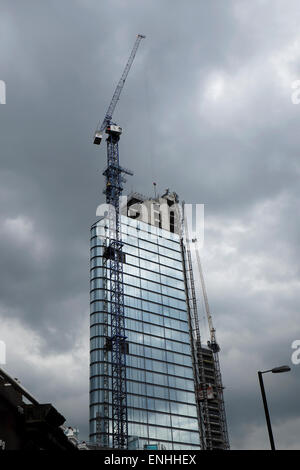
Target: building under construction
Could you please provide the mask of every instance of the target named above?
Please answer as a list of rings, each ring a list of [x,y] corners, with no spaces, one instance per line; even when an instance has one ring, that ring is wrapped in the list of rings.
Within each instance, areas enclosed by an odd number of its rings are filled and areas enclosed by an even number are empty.
[[[124,314],[126,337],[126,399],[128,426],[128,447],[141,449],[149,447],[171,449],[200,449],[197,410],[194,388],[193,367],[190,349],[190,336],[186,305],[186,298],[180,240],[180,234],[158,227],[165,224],[165,220],[156,218],[157,202],[149,204],[146,200],[145,208],[150,206],[154,224],[144,221],[144,209],[139,214],[136,194],[128,202],[129,217],[123,214],[121,224],[123,248],[122,266],[123,270]],[[112,293],[110,287],[110,259],[107,255],[109,224],[107,218],[103,218],[92,227],[91,270],[91,441],[97,441],[101,446],[108,447],[113,446],[112,401],[112,355],[110,341],[112,326],[111,312]],[[172,194],[170,198],[162,198],[167,205],[174,198]],[[127,205],[122,212],[127,213]]]
[[[90,342],[90,442],[97,448],[136,449],[205,449],[209,450],[229,448],[222,383],[218,356],[219,348],[212,323],[196,239],[190,240],[183,207],[179,205],[178,195],[168,190],[162,195],[150,198],[134,193],[121,203],[124,179],[124,174],[133,174],[120,165],[119,144],[122,128],[112,121],[112,116],[143,35],[138,35],[130,56],[103,121],[95,133],[94,144],[99,145],[106,132],[107,166],[103,173],[105,180],[106,209],[91,227]],[[195,254],[210,332],[210,340],[207,347],[202,346],[198,314],[197,296],[194,275]]]
[[[121,211],[121,226],[123,249],[122,264],[123,276],[126,367],[126,387],[127,443],[128,448],[203,449],[228,449],[228,441],[222,391],[220,387],[219,366],[215,359],[212,349],[202,346],[196,308],[193,301],[194,289],[190,251],[182,232],[182,214],[177,195],[168,191],[160,197],[149,199],[137,193],[130,195]],[[112,295],[110,286],[109,221],[107,217],[103,217],[91,227],[91,385],[90,418],[91,430],[90,441],[102,447],[113,447],[112,407],[112,386],[111,309]]]

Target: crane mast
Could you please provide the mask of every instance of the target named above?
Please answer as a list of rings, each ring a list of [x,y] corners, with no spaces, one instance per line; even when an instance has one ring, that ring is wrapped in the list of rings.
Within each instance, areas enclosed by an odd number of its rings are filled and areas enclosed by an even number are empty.
[[[126,357],[128,346],[125,330],[124,303],[123,265],[124,255],[122,251],[121,223],[119,207],[119,202],[123,189],[122,185],[125,181],[123,174],[133,175],[132,172],[120,166],[119,155],[119,141],[122,131],[121,127],[112,122],[112,116],[140,43],[145,36],[139,34],[136,40],[128,61],[116,88],[102,124],[95,133],[94,144],[100,145],[104,128],[107,135],[107,167],[103,173],[106,181],[106,186],[104,191],[109,209],[108,217],[109,225],[109,233],[104,252],[107,273],[106,290],[110,292],[107,301],[109,301],[111,318],[110,335],[108,323],[106,328],[107,334],[104,356],[104,396],[104,424],[105,434],[109,434],[109,363],[108,352],[111,351],[112,401],[112,448],[126,449],[128,445],[128,425],[127,402],[126,369]]]

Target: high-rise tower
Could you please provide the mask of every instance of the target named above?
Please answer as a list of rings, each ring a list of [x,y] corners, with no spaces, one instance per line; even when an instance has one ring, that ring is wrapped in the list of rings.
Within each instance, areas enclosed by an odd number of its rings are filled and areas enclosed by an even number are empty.
[[[195,396],[194,373],[191,346],[180,232],[180,215],[177,209],[178,195],[167,192],[162,197],[150,200],[136,193],[130,196],[122,211],[121,224],[123,247],[122,253],[124,296],[124,307],[127,361],[126,372],[129,447],[142,449],[146,447],[172,449],[200,449],[199,426]],[[112,443],[112,365],[110,339],[112,326],[110,310],[111,292],[107,247],[109,243],[109,221],[104,216],[91,227],[91,358],[90,381],[90,440],[103,447],[110,447]]]

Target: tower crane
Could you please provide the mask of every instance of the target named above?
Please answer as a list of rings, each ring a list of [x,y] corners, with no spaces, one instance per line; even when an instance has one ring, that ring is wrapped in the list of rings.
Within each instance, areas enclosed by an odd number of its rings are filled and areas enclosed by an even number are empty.
[[[223,448],[225,449],[229,449],[229,441],[225,409],[223,390],[224,388],[222,382],[219,359],[219,355],[220,347],[216,339],[216,331],[214,327],[209,305],[202,267],[199,252],[197,245],[197,239],[193,239],[192,241],[195,247],[195,249],[197,264],[205,306],[205,310],[207,318],[210,334],[210,341],[207,342],[208,347],[210,348],[213,354],[215,367],[216,390],[218,403],[220,412],[222,432]]]
[[[112,121],[112,117],[141,40],[146,36],[138,34],[131,53],[122,75],[118,83],[102,123],[97,129],[94,136],[94,144],[100,145],[102,138],[102,134],[104,130],[108,136],[106,140],[107,144],[107,167],[103,173],[106,180],[106,188],[104,192],[106,196],[106,202],[110,208],[108,217],[109,225],[108,245],[104,252],[109,273],[111,328],[105,344],[106,353],[111,350],[112,400],[112,448],[126,449],[128,445],[128,425],[127,402],[126,373],[126,355],[128,348],[125,332],[124,303],[123,264],[124,256],[122,252],[121,224],[119,208],[119,200],[123,189],[122,184],[125,180],[122,174],[133,175],[131,171],[121,167],[119,161],[119,150],[118,143],[123,129]],[[104,428],[108,435],[109,429],[108,419],[109,411],[108,398],[106,399],[106,407]],[[107,360],[105,377],[107,390],[105,395],[108,397],[108,362]]]

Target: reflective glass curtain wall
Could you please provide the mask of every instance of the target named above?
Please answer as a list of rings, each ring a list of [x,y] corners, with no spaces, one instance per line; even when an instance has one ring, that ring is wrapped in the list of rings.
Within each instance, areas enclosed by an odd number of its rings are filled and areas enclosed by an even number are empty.
[[[163,230],[136,220],[122,216],[122,226],[125,258],[123,266],[124,274],[125,314],[126,333],[129,344],[129,352],[127,356],[127,390],[129,439],[132,446],[141,449],[146,445],[157,445],[166,449],[200,449],[189,334],[182,259],[179,235]],[[106,219],[102,219],[91,227],[91,277],[90,308],[91,331],[90,360],[90,441],[104,445],[111,445],[111,422],[107,432],[101,424],[101,418],[104,413],[104,400],[106,390],[109,405],[108,410],[111,418],[111,382],[110,351],[108,355],[108,386],[104,380],[104,350],[106,342],[105,337],[110,334],[110,307],[105,308],[105,302],[109,304],[109,278],[103,256],[104,248],[107,243],[108,228]]]

